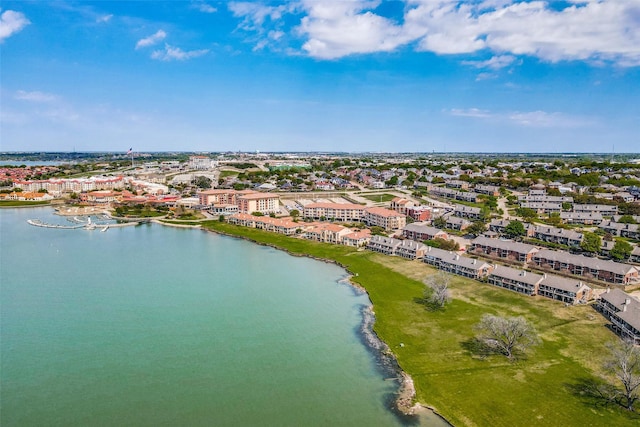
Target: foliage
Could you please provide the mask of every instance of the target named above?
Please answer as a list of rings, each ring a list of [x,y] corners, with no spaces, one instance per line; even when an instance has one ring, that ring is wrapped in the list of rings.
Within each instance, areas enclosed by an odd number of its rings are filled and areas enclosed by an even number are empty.
[[[637,222],[633,217],[632,215],[623,215],[619,218],[618,222],[620,223],[631,224],[636,224]]]
[[[536,211],[530,208],[517,208],[516,210],[516,214],[526,220],[532,220],[537,219],[538,216]]]
[[[447,240],[439,237],[434,239],[423,241],[428,246],[439,248],[444,250],[453,251],[458,251],[460,248],[458,243],[454,240]]]
[[[197,186],[198,188],[203,189],[210,189],[212,184],[212,180],[209,178],[205,176],[198,176],[193,180],[193,184]]]
[[[251,213],[252,216],[261,217],[265,215],[261,212],[257,211]]]
[[[485,314],[476,328],[478,333],[477,339],[489,349],[493,351],[506,356],[510,359],[514,359],[516,355],[527,351],[531,346],[536,345],[539,341],[535,327],[523,317],[500,317],[489,314]]]
[[[485,230],[486,232],[486,224],[482,221],[475,221],[465,230],[470,234],[477,235],[482,234]]]
[[[512,238],[515,238],[526,235],[526,230],[522,222],[517,220],[513,220],[506,226],[504,230],[505,234]]]
[[[622,385],[623,390],[616,390],[616,401],[623,405],[628,410],[633,410],[634,404],[640,397],[640,347],[636,346],[633,342],[624,340],[622,343],[611,344],[607,345],[610,355],[604,365],[605,369],[613,375]]]
[[[426,287],[424,292],[425,302],[428,307],[435,309],[443,308],[448,303],[451,301],[451,293],[449,287],[450,279],[450,275],[444,271],[440,271],[436,274],[429,275],[424,281]]]
[[[432,224],[434,227],[439,228],[445,228],[446,226],[446,220],[443,216],[439,216],[439,217],[433,219]]]
[[[600,250],[602,242],[600,236],[594,233],[585,231],[583,234],[583,239],[580,245],[581,249],[586,252],[593,253],[598,253]]]
[[[377,226],[373,226],[370,228],[372,236],[373,235],[379,235],[383,236],[386,235],[385,230],[383,227]]]
[[[611,257],[616,260],[623,260],[629,258],[633,249],[632,245],[624,240],[617,239],[613,247],[610,252]]]

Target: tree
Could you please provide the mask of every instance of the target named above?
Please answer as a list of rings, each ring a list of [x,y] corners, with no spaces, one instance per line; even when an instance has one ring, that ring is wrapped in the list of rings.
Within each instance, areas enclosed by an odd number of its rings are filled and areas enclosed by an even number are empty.
[[[449,302],[451,301],[451,294],[449,289],[450,275],[443,271],[439,271],[438,273],[428,276],[425,280],[426,287],[424,292],[425,300],[429,306],[436,308],[441,308]]]
[[[633,246],[629,243],[623,240],[617,239],[613,247],[610,252],[611,257],[616,260],[623,260],[628,258],[633,250]]]
[[[523,317],[500,317],[489,314],[485,314],[475,328],[478,332],[477,339],[489,349],[495,352],[505,355],[510,359],[514,359],[517,353],[525,353],[531,346],[536,345],[539,341],[535,327]]]
[[[198,176],[194,179],[193,184],[202,189],[207,189],[211,188],[212,180],[209,178],[205,176]]]
[[[620,223],[632,224],[636,224],[637,223],[635,220],[632,215],[624,215],[620,217],[618,221]]]
[[[504,230],[505,234],[512,238],[515,238],[526,235],[526,230],[522,222],[518,221],[519,220],[515,220],[513,221],[512,221],[506,226]]]
[[[485,223],[481,221],[477,221],[473,223],[466,230],[467,233],[474,235],[478,235],[483,233],[486,229]]]
[[[610,351],[610,355],[604,364],[605,369],[618,379],[622,385],[624,391],[618,391],[619,395],[624,401],[619,402],[629,410],[633,410],[633,405],[640,397],[640,347],[636,346],[630,341],[623,341],[622,343],[608,344],[607,347]]]
[[[601,238],[597,234],[590,232],[583,232],[583,239],[580,245],[581,249],[586,252],[593,253],[599,253],[601,246]]]
[[[300,215],[300,214],[299,210],[295,209],[294,209],[289,212],[291,217],[292,217],[295,222]]]
[[[523,217],[521,218],[532,220],[537,219],[537,213],[534,209],[528,208],[517,208],[516,211],[516,215]]]
[[[439,216],[432,221],[432,225],[435,227],[440,228],[445,228],[446,226],[446,220],[444,217],[440,216]]]

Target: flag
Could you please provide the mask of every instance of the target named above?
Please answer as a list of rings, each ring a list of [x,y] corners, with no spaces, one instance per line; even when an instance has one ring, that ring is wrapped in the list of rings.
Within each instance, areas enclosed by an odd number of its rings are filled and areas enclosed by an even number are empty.
[[[132,153],[132,148],[129,148],[128,152],[127,150],[127,155],[133,154]]]

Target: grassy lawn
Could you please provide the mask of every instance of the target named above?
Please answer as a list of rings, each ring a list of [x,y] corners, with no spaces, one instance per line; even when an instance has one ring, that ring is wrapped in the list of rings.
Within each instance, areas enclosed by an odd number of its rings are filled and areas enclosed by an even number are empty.
[[[231,176],[235,176],[239,175],[239,172],[235,171],[226,170],[222,170],[220,173],[219,178],[225,178]]]
[[[389,202],[397,196],[395,196],[391,194],[384,193],[382,194],[362,194],[361,197],[363,197],[374,202]]]
[[[25,201],[13,200],[10,200],[6,201],[0,201],[0,207],[10,207],[31,206],[46,205],[50,204],[50,201]]]
[[[450,284],[454,299],[443,311],[427,311],[420,301],[424,286],[421,280],[437,271],[425,264],[348,248],[290,238],[272,233],[211,221],[202,223],[205,227],[284,248],[294,254],[304,254],[337,261],[358,276],[352,278],[367,290],[373,303],[377,318],[375,330],[397,356],[400,365],[415,381],[418,402],[434,407],[455,426],[591,426],[595,425],[624,426],[639,425],[640,416],[611,405],[603,405],[573,391],[580,382],[591,379],[600,368],[604,352],[604,343],[619,339],[605,327],[606,321],[589,306],[570,307],[539,297],[527,297],[454,275]],[[475,354],[469,344],[474,334],[473,327],[485,313],[513,316],[522,315],[534,323],[543,342],[531,351],[528,358],[512,363],[500,356],[481,357]]]

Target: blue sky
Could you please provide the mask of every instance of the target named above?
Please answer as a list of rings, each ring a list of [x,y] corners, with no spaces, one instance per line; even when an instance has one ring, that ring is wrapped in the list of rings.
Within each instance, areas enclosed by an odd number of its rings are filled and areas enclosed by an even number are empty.
[[[640,0],[573,0],[548,2],[513,0],[412,0],[396,1],[344,0],[301,0],[285,2],[181,1],[2,1],[0,13],[0,82],[1,110],[0,149],[4,151],[127,151],[236,151],[540,152],[640,152]]]

